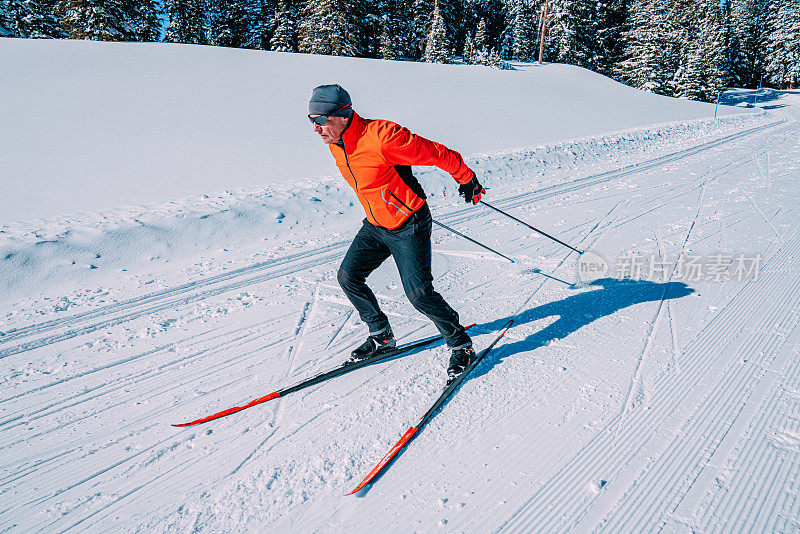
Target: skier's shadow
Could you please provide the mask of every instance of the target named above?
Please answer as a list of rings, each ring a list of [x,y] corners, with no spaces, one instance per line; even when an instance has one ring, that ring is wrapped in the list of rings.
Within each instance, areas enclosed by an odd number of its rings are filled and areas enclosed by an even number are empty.
[[[580,293],[560,300],[544,304],[520,313],[514,319],[514,327],[551,317],[559,317],[553,323],[521,340],[503,344],[487,355],[467,378],[469,380],[488,373],[494,366],[517,353],[536,350],[553,341],[564,338],[596,320],[630,306],[646,302],[680,298],[690,295],[695,291],[683,282],[659,283],[648,281],[621,280],[608,278],[595,281],[590,285],[598,289]],[[481,329],[493,331],[501,329],[510,318],[504,318],[481,325]]]

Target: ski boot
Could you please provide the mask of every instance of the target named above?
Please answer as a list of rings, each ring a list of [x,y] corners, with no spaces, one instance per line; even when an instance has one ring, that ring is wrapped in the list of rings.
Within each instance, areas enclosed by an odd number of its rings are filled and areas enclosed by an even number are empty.
[[[445,387],[449,386],[470,364],[475,359],[475,353],[471,344],[469,346],[452,349],[452,352],[447,371],[448,380]]]
[[[387,327],[386,329],[374,335],[369,335],[364,343],[352,351],[350,357],[344,364],[352,364],[394,350],[396,346],[396,344],[391,327]]]

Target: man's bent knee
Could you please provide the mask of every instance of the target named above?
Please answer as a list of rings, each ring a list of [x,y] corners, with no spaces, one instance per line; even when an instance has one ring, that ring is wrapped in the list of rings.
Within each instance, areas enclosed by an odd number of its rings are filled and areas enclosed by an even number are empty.
[[[337,272],[337,280],[340,286],[343,290],[351,284],[353,279],[351,275],[346,271],[340,267]]]
[[[406,295],[408,299],[415,308],[421,311],[420,307],[424,308],[426,303],[430,302],[430,299],[436,295],[433,287],[431,283],[426,283],[411,290],[406,290]]]

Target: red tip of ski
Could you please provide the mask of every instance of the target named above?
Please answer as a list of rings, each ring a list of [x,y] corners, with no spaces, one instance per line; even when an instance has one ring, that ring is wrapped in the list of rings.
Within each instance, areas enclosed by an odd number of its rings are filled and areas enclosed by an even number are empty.
[[[253,400],[244,407],[249,407],[280,397],[280,392],[276,391],[263,397]]]
[[[345,495],[352,495],[358,492],[371,482],[410,440],[418,430],[418,427],[410,427],[400,439],[381,460],[356,488],[352,491]]]
[[[226,416],[267,401],[271,400],[280,396],[280,392],[276,391],[263,397],[254,400],[244,405],[231,408],[214,414],[209,416],[186,423],[176,424],[172,424],[173,427],[185,427],[192,426],[206,422]]]

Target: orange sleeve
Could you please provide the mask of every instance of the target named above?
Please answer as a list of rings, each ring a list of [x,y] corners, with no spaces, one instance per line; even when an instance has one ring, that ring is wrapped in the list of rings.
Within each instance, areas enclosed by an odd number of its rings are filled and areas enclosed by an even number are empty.
[[[414,134],[406,128],[390,122],[389,125],[380,131],[382,155],[388,163],[395,165],[405,165],[436,166],[453,176],[456,182],[460,184],[468,183],[474,177],[474,172],[465,164],[461,155],[443,145]]]

